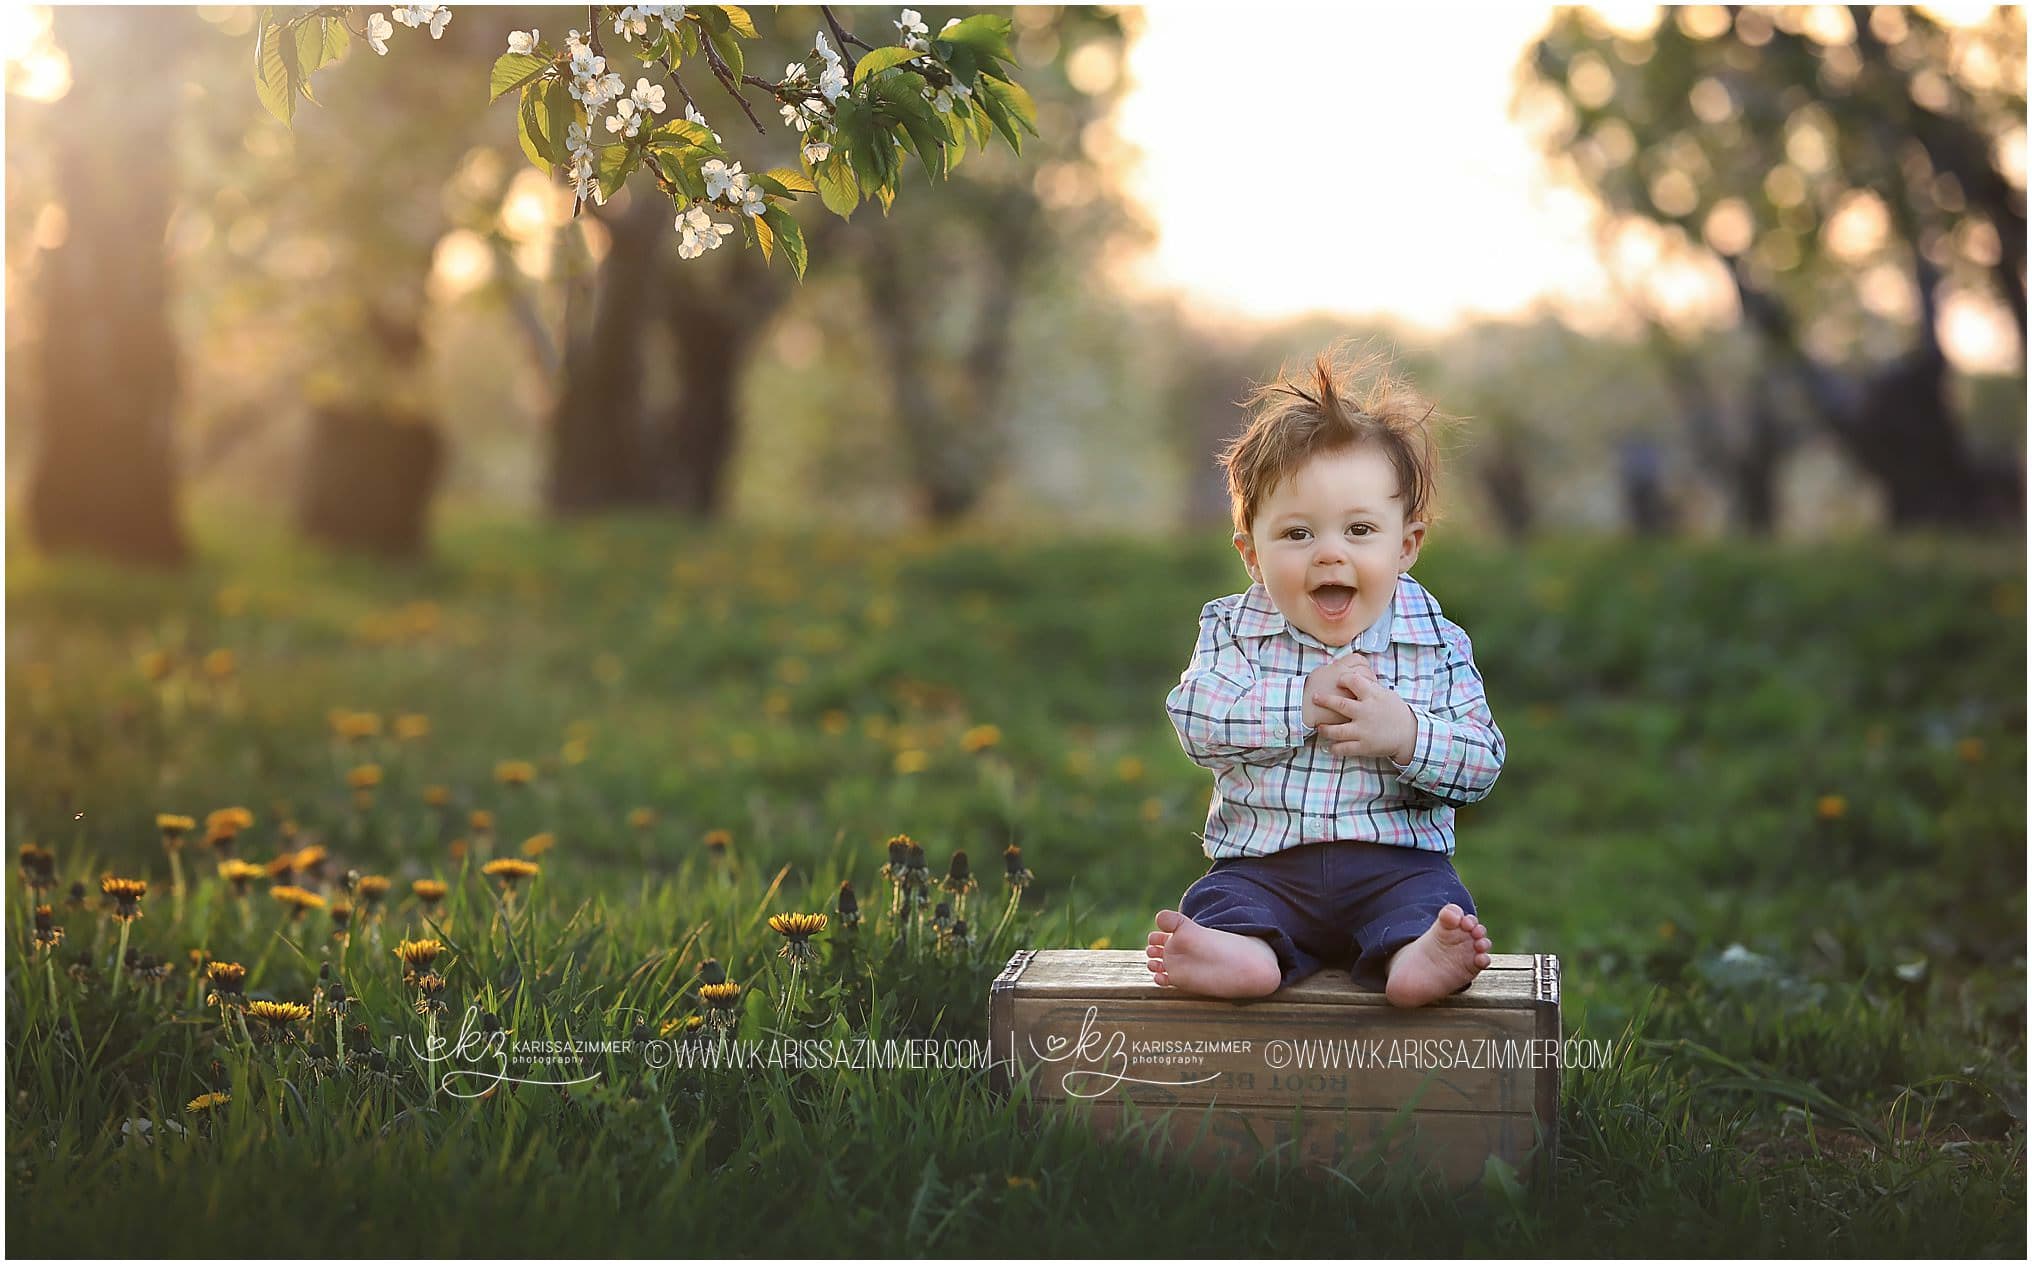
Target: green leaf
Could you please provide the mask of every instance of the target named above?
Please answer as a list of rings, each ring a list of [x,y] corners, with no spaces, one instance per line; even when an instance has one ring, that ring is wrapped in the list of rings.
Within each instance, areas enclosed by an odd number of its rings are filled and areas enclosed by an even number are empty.
[[[857,64],[852,79],[853,84],[859,84],[878,72],[907,62],[921,54],[902,46],[887,46],[873,50],[863,56]]]
[[[729,31],[722,30],[709,33],[708,37],[737,82],[744,71],[744,55],[737,37]]]
[[[524,86],[543,74],[550,64],[546,59],[534,55],[509,52],[498,58],[493,67],[490,77],[490,101],[498,100],[502,96]]]
[[[1015,130],[1018,126],[1032,135],[1037,135],[1035,124],[1035,106],[1026,90],[1012,82],[984,76],[978,80],[976,95],[991,120],[1013,150],[1020,153],[1022,140]]]
[[[697,22],[698,26],[709,34],[726,33],[730,27],[730,19],[722,6],[695,6],[687,9],[685,14]]]
[[[256,86],[259,99],[272,115],[287,125],[292,123],[298,82],[293,72],[295,63],[293,40],[281,24],[266,20],[260,28],[256,43]]]
[[[551,171],[551,163],[547,154],[547,145],[537,111],[538,94],[526,86],[520,96],[518,108],[518,139],[525,154],[534,165],[546,172]]]
[[[673,147],[696,147],[716,156],[725,152],[712,139],[710,129],[683,119],[673,119],[658,125],[648,136],[647,143],[658,148]]]
[[[842,218],[848,218],[859,203],[860,192],[851,164],[840,147],[835,146],[828,158],[819,165],[816,174],[817,190],[824,205]]]
[[[991,14],[978,14],[967,18],[936,35],[936,39],[1012,63],[1015,59],[1008,42],[1013,26],[1008,17]]]
[[[717,6],[725,17],[731,29],[741,36],[752,39],[759,37],[759,33],[748,11],[740,6],[722,5]]]
[[[568,85],[560,78],[542,82],[539,115],[546,144],[545,153],[555,165],[568,165],[570,161],[569,128],[579,117],[578,105],[571,96]]]
[[[640,166],[641,152],[625,143],[596,148],[596,172],[603,197],[611,199]]]
[[[770,206],[764,213],[763,217],[774,231],[777,242],[800,280],[805,272],[807,264],[807,248],[800,226],[787,209],[779,206]]]
[[[817,186],[808,176],[797,170],[785,167],[771,168],[761,177],[776,182],[786,194],[793,193],[817,193]]]

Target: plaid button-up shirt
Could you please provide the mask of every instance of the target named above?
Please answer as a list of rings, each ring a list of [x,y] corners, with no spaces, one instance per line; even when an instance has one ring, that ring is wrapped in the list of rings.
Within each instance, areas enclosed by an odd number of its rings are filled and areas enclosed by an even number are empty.
[[[1390,608],[1352,644],[1337,651],[1286,622],[1261,584],[1205,604],[1193,659],[1165,704],[1188,757],[1216,773],[1203,842],[1209,858],[1267,854],[1303,844],[1337,840],[1369,841],[1453,854],[1455,807],[1483,799],[1493,787],[1505,758],[1506,742],[1491,715],[1466,632],[1442,615],[1438,603],[1408,574],[1401,574]],[[1417,735],[1411,762],[1401,766],[1389,757],[1337,758],[1302,717],[1306,676],[1350,649],[1364,651],[1382,684],[1394,690],[1415,712]]]

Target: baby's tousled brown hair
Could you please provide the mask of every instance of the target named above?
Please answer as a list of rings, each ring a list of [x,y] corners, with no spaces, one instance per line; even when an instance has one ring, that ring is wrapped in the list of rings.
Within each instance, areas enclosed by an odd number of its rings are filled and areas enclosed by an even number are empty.
[[[1247,534],[1263,500],[1314,455],[1372,445],[1383,451],[1395,470],[1406,521],[1434,522],[1440,453],[1436,430],[1456,419],[1438,413],[1397,370],[1386,352],[1360,350],[1343,341],[1316,355],[1311,365],[1294,373],[1287,366],[1271,381],[1258,386],[1241,403],[1249,418],[1243,432],[1222,449],[1217,462],[1227,479],[1236,531]]]

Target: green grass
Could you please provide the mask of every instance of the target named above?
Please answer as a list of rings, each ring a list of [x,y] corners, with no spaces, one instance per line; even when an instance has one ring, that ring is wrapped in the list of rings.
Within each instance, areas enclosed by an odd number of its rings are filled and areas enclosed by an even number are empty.
[[[1015,842],[1038,877],[999,943],[905,953],[869,926],[852,961],[829,930],[808,1017],[830,1035],[982,1037],[987,983],[1015,944],[1132,946],[1198,874],[1208,776],[1179,752],[1161,704],[1189,653],[1198,606],[1241,578],[1222,542],[796,538],[623,520],[558,529],[460,518],[431,565],[396,571],[304,553],[254,518],[214,528],[192,573],[157,577],[18,553],[8,561],[8,833],[57,851],[58,971],[32,957],[21,880],[8,886],[8,1248],[12,1253],[775,1254],[1345,1254],[1946,1254],[2024,1254],[2025,563],[2018,549],[1907,539],[1808,548],[1552,540],[1521,552],[1439,541],[1418,574],[1470,634],[1511,754],[1494,795],[1460,814],[1458,865],[1501,949],[1563,955],[1568,1034],[1619,1042],[1613,1067],[1565,1073],[1558,1188],[1535,1204],[1496,1184],[1454,1201],[1398,1170],[1321,1184],[1267,1167],[1248,1182],[1183,1174],[1059,1119],[1025,1128],[977,1074],[778,1069],[748,1077],[647,1070],[634,1055],[597,1059],[572,1090],[505,1087],[484,1102],[433,1097],[410,1061],[336,1071],[329,1020],[297,1046],[250,1049],[224,1035],[184,965],[195,947],[250,966],[249,994],[306,1001],[335,946],[322,913],[292,928],[256,883],[250,930],[195,846],[179,921],[153,815],[246,804],[258,817],[239,852],[266,861],[286,819],[331,848],[332,868],[451,880],[447,1002],[493,1010],[517,1036],[616,1037],[698,1009],[690,990],[709,953],[749,987],[741,1021],[756,1031],[783,990],[769,912],[825,908],[848,877],[872,914],[886,905],[883,840],[907,831],[939,870],[964,847],[984,882],[969,912],[983,942],[1004,905],[996,855]],[[394,905],[378,947],[357,933],[339,967],[371,1043],[421,1031],[387,942],[424,930],[412,903]],[[63,889],[108,870],[152,879],[131,943],[178,965],[160,993],[108,988],[117,927]],[[500,853],[541,830],[558,840],[508,916],[448,845],[474,807],[497,814]],[[333,708],[429,716],[427,738],[342,743],[327,723]],[[386,771],[372,810],[356,812],[343,775],[370,759]],[[121,1139],[137,1118],[188,1126],[150,1146]],[[492,770],[510,758],[538,764],[530,788],[503,789]],[[213,1088],[234,1098],[209,1124],[181,1105]],[[708,829],[733,832],[730,860],[713,861],[699,841]],[[182,665],[158,685],[138,665],[154,650]],[[233,676],[213,682],[197,664],[230,649]],[[429,784],[454,793],[443,820],[422,805]],[[87,985],[62,970],[83,950],[98,967]]]

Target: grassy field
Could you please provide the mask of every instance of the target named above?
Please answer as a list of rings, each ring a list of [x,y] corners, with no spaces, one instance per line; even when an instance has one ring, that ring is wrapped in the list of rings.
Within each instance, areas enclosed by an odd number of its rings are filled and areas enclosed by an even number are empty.
[[[454,521],[433,564],[396,571],[304,553],[260,519],[213,529],[194,572],[159,578],[15,554],[8,559],[7,803],[10,843],[53,850],[59,947],[37,950],[22,875],[9,886],[7,1248],[12,1254],[1000,1254],[1019,1242],[1028,1254],[2023,1254],[2025,1249],[2025,569],[2018,549],[1899,539],[1806,549],[1555,541],[1519,552],[1438,542],[1417,572],[1472,638],[1511,754],[1495,794],[1461,814],[1458,864],[1502,950],[1563,955],[1568,1034],[1619,1042],[1613,1068],[1566,1074],[1558,1191],[1535,1204],[1501,1184],[1448,1201],[1397,1170],[1319,1184],[1266,1168],[1252,1181],[1193,1177],[1059,1123],[1023,1129],[977,1074],[777,1069],[736,1077],[607,1056],[572,1090],[506,1086],[484,1101],[432,1096],[414,1062],[367,1053],[424,1027],[392,945],[427,932],[411,881],[443,878],[445,1025],[478,1005],[520,1037],[622,1038],[695,1015],[707,956],[746,988],[731,1017],[753,1032],[785,1004],[830,1035],[984,1036],[986,984],[1018,944],[1140,946],[1152,916],[1197,877],[1208,776],[1180,753],[1161,705],[1190,652],[1199,605],[1243,579],[1220,543],[796,538],[623,521],[558,529]],[[924,845],[935,877],[964,848],[979,874],[971,944],[896,943],[880,916],[851,937],[829,927],[794,999],[769,913],[827,911],[848,878],[871,914],[886,913],[885,840],[905,832]],[[339,903],[347,868],[393,880],[378,923],[361,906],[342,945],[326,909],[292,922],[262,877],[235,899],[201,838],[207,812],[247,807],[235,854],[259,862],[316,844],[327,858],[295,882]],[[310,1003],[329,962],[352,1003],[253,1043],[208,1003],[192,952],[248,966],[248,997]],[[114,972],[122,931],[98,891],[105,872],[150,880],[128,947],[162,960],[167,979]],[[552,841],[508,902],[479,866],[543,834]],[[193,815],[180,916],[157,813]],[[1015,843],[1036,877],[1005,927],[1002,850]]]

